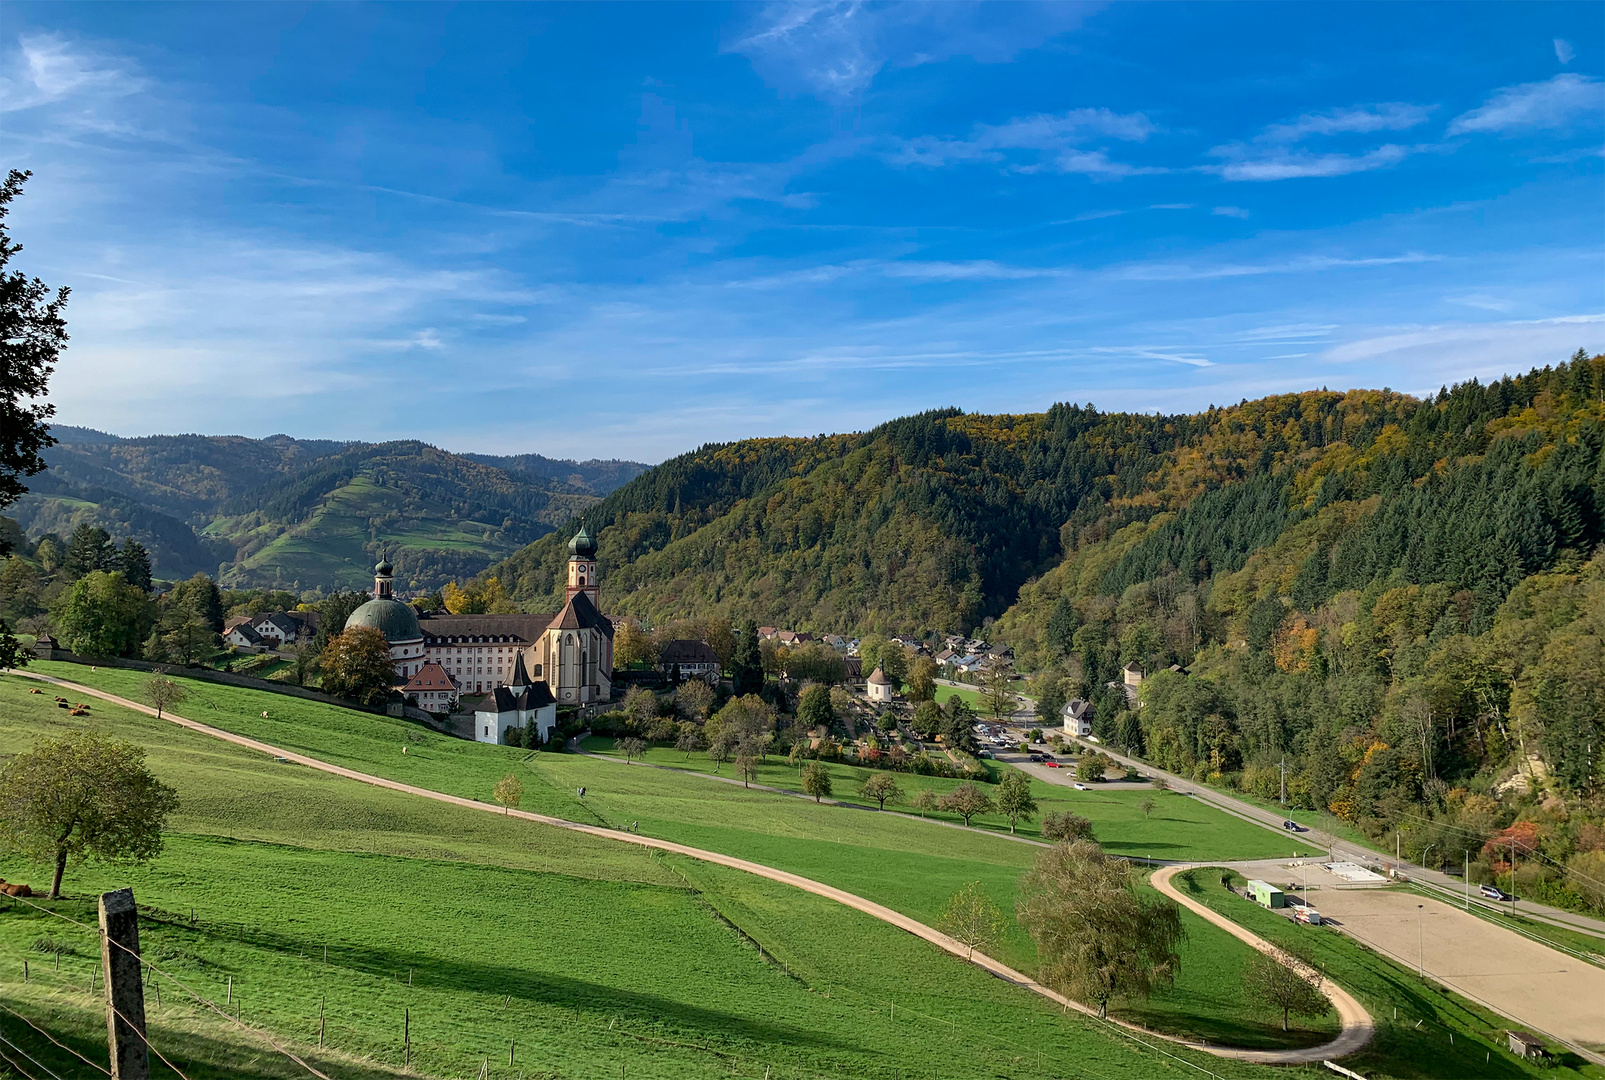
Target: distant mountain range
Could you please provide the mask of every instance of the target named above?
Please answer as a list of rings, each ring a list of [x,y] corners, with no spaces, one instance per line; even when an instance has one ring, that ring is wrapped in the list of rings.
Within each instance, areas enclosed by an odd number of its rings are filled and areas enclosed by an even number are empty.
[[[177,578],[205,570],[227,585],[300,589],[359,588],[371,583],[371,567],[381,553],[393,560],[404,588],[427,589],[470,577],[557,527],[648,467],[631,461],[564,461],[531,454],[504,456],[455,454],[415,441],[368,443],[269,437],[179,435],[125,438],[85,428],[55,424],[56,445],[46,452],[47,470],[29,480],[31,491],[11,511],[31,540],[50,532],[64,537],[83,521],[102,526],[118,538],[133,536],[150,548],[158,577]]]

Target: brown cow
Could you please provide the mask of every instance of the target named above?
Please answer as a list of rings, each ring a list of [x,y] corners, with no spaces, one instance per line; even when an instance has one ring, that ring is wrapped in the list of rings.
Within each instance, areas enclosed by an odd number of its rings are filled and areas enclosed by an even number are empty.
[[[0,891],[6,895],[16,897],[33,897],[35,894],[27,884],[19,883],[8,883],[0,887]]]

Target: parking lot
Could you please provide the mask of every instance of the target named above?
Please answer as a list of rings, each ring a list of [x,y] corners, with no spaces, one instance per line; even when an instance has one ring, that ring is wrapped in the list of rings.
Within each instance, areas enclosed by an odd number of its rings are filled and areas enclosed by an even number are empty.
[[[1284,861],[1233,865],[1245,877],[1259,877],[1280,887],[1309,883],[1308,902],[1343,931],[1411,969],[1418,968],[1471,999],[1482,1002],[1535,1029],[1592,1048],[1605,1044],[1605,969],[1543,945],[1451,905],[1398,887],[1357,887],[1323,870],[1314,858],[1301,867]],[[1292,900],[1300,890],[1288,893]]]

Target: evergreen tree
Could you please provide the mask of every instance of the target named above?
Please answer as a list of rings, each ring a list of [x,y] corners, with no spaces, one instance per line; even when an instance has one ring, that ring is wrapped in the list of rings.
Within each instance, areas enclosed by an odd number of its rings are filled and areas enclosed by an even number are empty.
[[[74,531],[69,540],[63,568],[72,577],[79,578],[96,571],[105,571],[120,568],[120,556],[112,542],[110,535],[105,529],[82,522]]]
[[[152,567],[148,549],[131,537],[126,539],[119,555],[118,564],[129,584],[148,592],[152,584]]]
[[[731,662],[732,678],[735,693],[737,697],[758,693],[762,690],[764,679],[761,653],[756,621],[749,618],[744,625],[735,646],[735,653]]]

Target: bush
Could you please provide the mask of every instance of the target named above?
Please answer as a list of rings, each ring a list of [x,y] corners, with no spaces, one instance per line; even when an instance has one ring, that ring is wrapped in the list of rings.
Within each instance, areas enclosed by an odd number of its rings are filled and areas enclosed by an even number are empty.
[[[1043,839],[1058,842],[1069,842],[1079,840],[1091,841],[1095,839],[1091,821],[1072,812],[1049,813],[1043,820],[1041,831]]]

